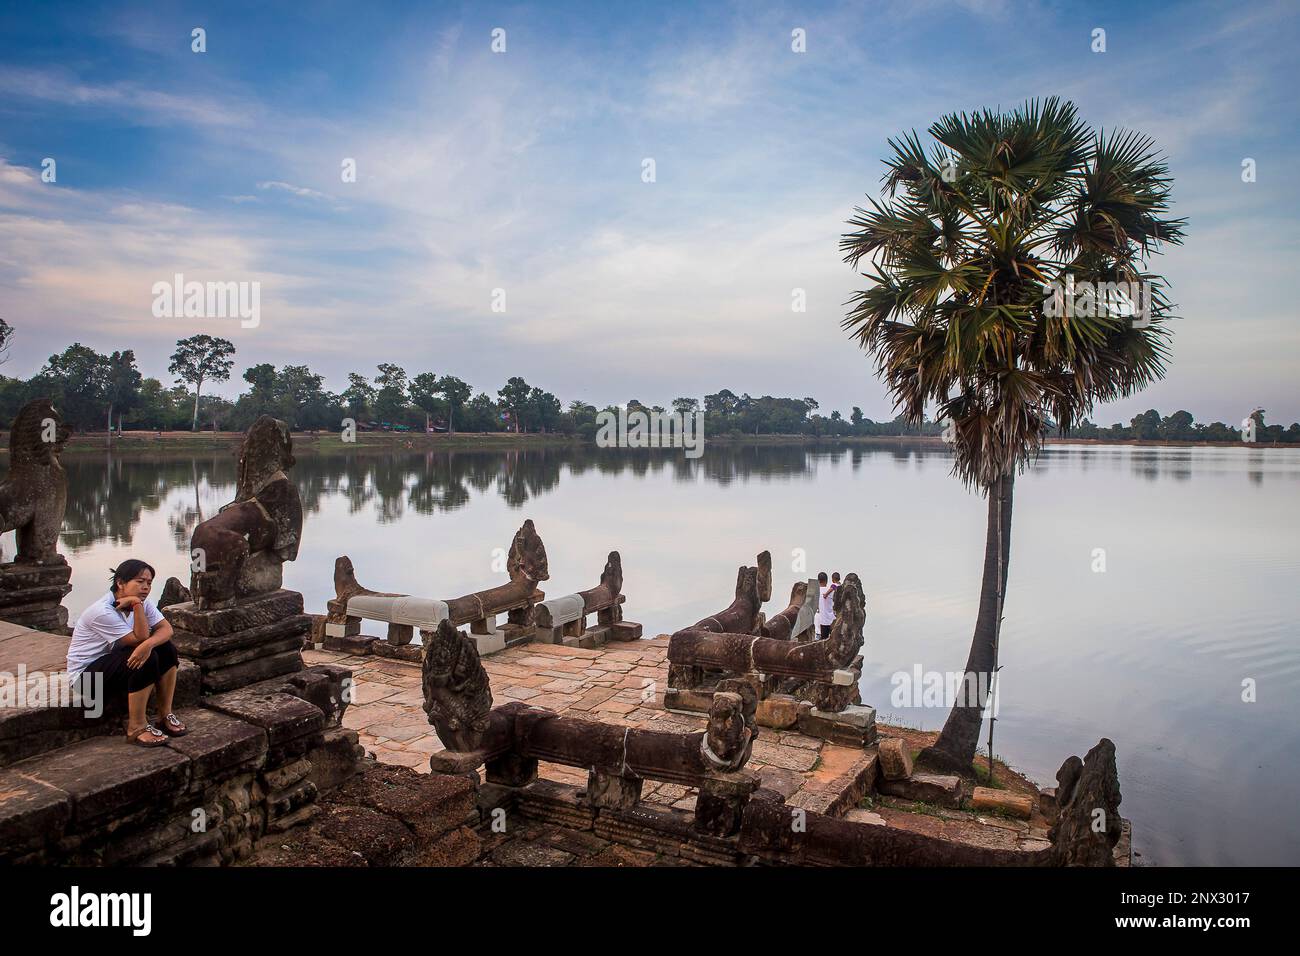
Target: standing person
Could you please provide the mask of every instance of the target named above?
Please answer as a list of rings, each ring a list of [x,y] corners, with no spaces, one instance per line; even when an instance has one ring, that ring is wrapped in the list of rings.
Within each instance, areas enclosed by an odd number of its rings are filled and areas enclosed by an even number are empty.
[[[841,576],[839,572],[833,572],[831,576],[831,587],[832,593],[839,588],[841,581]]]
[[[126,736],[129,742],[146,748],[167,745],[169,736],[183,736],[188,730],[172,711],[179,657],[171,641],[172,628],[149,596],[155,571],[144,561],[132,559],[122,562],[112,573],[109,592],[89,606],[77,620],[66,657],[69,684],[86,675],[102,674],[102,690],[107,699],[126,693],[128,713]],[[152,726],[146,717],[150,693],[156,691],[162,730]],[[83,697],[89,691],[89,681],[84,681]]]
[[[819,603],[817,619],[821,640],[829,638],[831,627],[834,621],[833,600],[833,589],[828,583],[828,578],[826,572],[820,572],[818,576],[819,592]]]

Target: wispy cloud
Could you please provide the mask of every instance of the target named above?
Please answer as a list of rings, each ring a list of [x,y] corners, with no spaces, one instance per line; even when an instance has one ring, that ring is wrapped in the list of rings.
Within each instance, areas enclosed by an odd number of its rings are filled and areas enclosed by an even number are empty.
[[[1253,390],[1270,409],[1296,402],[1278,360],[1300,347],[1300,337],[1287,322],[1286,274],[1296,250],[1296,225],[1277,211],[1293,205],[1294,106],[1283,94],[1295,24],[1276,4],[1237,13],[1199,5],[1194,14],[1116,10],[1107,16],[1112,51],[1092,56],[1080,17],[1050,5],[899,3],[827,5],[808,15],[776,6],[655,15],[608,11],[593,25],[561,10],[466,11],[384,29],[368,25],[324,67],[311,53],[317,24],[285,23],[284,62],[238,56],[228,42],[206,58],[185,56],[172,24],[152,22],[114,70],[123,22],[104,26],[85,57],[0,67],[0,117],[7,117],[0,173],[0,312],[21,329],[10,368],[39,365],[50,348],[78,338],[117,348],[128,338],[156,375],[181,328],[163,327],[147,311],[150,283],[173,273],[263,281],[263,327],[231,333],[248,361],[309,361],[340,388],[346,372],[389,360],[461,374],[483,388],[520,373],[564,395],[604,401],[717,388],[817,395],[826,407],[861,406],[877,419],[891,414],[883,390],[838,327],[845,299],[864,281],[839,261],[837,240],[852,206],[877,187],[886,138],[955,110],[1015,104],[1027,96],[1065,93],[1093,124],[1142,128],[1172,155],[1179,211],[1194,216],[1189,244],[1166,259],[1183,315],[1171,376],[1136,401],[1223,416]],[[37,164],[53,142],[79,156],[55,184],[41,184]],[[1225,310],[1235,310],[1231,369],[1213,373]],[[1236,155],[1255,155],[1269,176],[1242,192]],[[509,53],[492,54],[487,31],[500,22],[510,27]],[[790,30],[807,29],[808,53],[790,50]],[[791,312],[791,289],[805,289],[809,311]],[[103,139],[104,129],[137,129],[141,138]],[[356,160],[356,182],[340,180],[342,159]],[[642,182],[643,158],[656,159],[657,181]],[[495,288],[506,290],[507,312],[490,311]],[[165,73],[143,69],[151,55],[170,65]]]

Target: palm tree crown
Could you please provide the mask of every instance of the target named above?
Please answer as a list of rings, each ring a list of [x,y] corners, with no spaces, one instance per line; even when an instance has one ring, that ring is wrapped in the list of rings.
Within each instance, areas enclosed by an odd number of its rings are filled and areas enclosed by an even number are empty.
[[[1066,432],[1092,410],[1093,404],[1125,397],[1164,375],[1171,313],[1160,278],[1145,271],[1148,257],[1164,242],[1181,243],[1184,220],[1168,218],[1170,177],[1150,138],[1131,132],[1093,132],[1079,119],[1072,103],[1049,97],[1004,114],[990,111],[947,115],[928,130],[935,142],[928,154],[914,132],[893,141],[883,180],[888,198],[857,209],[840,246],[851,266],[870,260],[872,287],[855,295],[843,324],[874,357],[898,407],[915,424],[931,401],[953,424],[954,471],[968,484],[984,489],[1003,476],[1013,474],[1037,451],[1045,426],[1052,421]],[[1101,283],[1140,283],[1150,304],[1141,320],[1095,298],[1096,308],[1053,308],[1068,301],[1050,289],[1104,288]]]

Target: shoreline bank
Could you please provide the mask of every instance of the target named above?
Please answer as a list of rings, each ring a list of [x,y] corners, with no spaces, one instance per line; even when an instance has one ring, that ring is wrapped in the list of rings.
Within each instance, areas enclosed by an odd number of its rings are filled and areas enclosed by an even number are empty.
[[[325,453],[364,449],[368,451],[515,450],[574,446],[589,447],[593,443],[579,437],[559,434],[502,432],[442,434],[371,432],[358,433],[354,442],[343,442],[339,434],[330,432],[298,432],[294,434],[295,451]],[[141,432],[127,432],[110,440],[104,433],[72,435],[65,446],[66,453],[115,452],[188,452],[236,449],[242,439],[242,432]],[[706,439],[727,446],[755,445],[778,446],[800,445],[818,446],[868,445],[942,447],[945,443],[940,436],[837,436],[773,435],[739,436],[726,435]],[[1044,445],[1176,447],[1234,447],[1256,449],[1300,448],[1300,445],[1281,443],[1207,442],[1167,440],[1054,438],[1045,439]],[[0,432],[0,456],[8,453],[8,432]]]

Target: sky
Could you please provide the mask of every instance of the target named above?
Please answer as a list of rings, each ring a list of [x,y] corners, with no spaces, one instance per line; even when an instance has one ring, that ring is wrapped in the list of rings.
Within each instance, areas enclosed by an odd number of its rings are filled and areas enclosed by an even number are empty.
[[[817,398],[824,413],[858,406],[876,421],[894,416],[871,360],[840,327],[849,297],[868,282],[843,262],[837,245],[855,206],[878,194],[888,140],[955,111],[1017,106],[1030,97],[1066,96],[1092,127],[1136,129],[1153,137],[1172,168],[1174,214],[1188,218],[1187,240],[1152,260],[1178,309],[1166,379],[1093,415],[1105,425],[1153,407],[1233,423],[1262,406],[1270,422],[1300,421],[1300,334],[1291,287],[1300,244],[1296,51],[1300,35],[1297,3],[884,2],[795,4],[5,3],[0,10],[0,315],[17,330],[2,374],[27,377],[74,340],[105,352],[133,347],[143,373],[164,379],[176,339],[202,332],[229,338],[238,348],[233,379],[214,390],[233,398],[251,364],[307,364],[339,392],[351,370],[373,377],[378,362],[460,377],[491,394],[515,374],[569,402],[658,404],[717,391]],[[188,280],[260,282],[260,320],[155,318],[153,286],[179,273]],[[1255,182],[1242,182],[1244,159],[1255,160]],[[805,290],[806,312],[793,311],[794,289]],[[193,29],[203,28],[206,51],[194,52]],[[1095,29],[1105,30],[1105,52],[1093,52]],[[344,182],[344,160],[355,161],[355,182]],[[805,52],[794,52],[793,30],[803,30]]]

